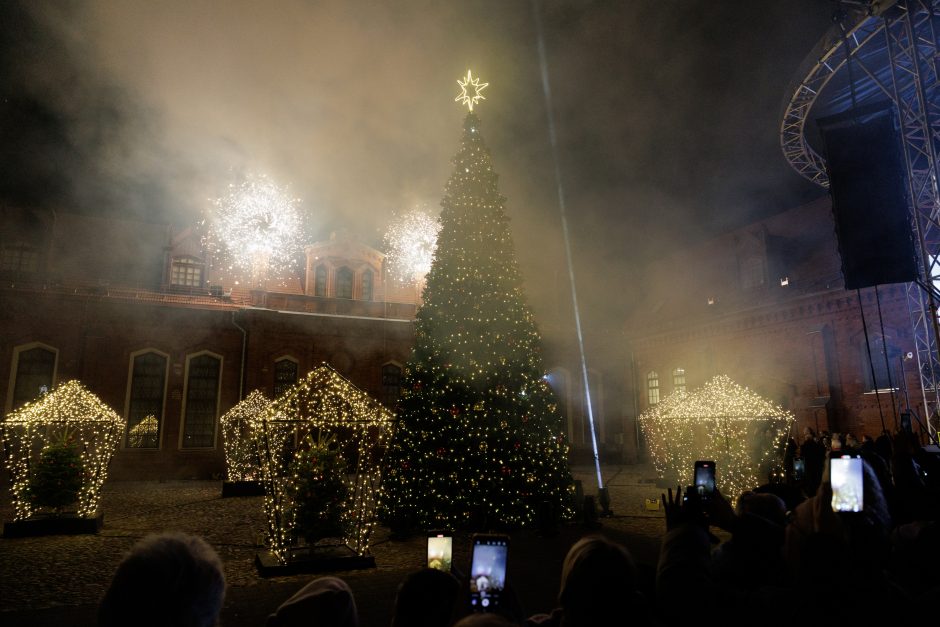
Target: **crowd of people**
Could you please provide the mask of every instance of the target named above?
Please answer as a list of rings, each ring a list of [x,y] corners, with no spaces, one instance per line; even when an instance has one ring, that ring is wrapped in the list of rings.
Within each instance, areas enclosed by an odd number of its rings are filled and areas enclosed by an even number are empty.
[[[640,569],[626,548],[598,534],[576,541],[563,562],[556,608],[525,618],[511,594],[496,612],[470,613],[461,601],[462,586],[452,573],[427,569],[410,574],[400,585],[390,621],[391,627],[461,627],[513,625],[556,627],[611,625],[736,624],[872,624],[890,620],[892,625],[933,615],[940,600],[940,480],[940,459],[904,432],[875,441],[830,435],[826,442],[807,429],[802,442],[787,455],[804,460],[805,470],[738,496],[735,507],[718,491],[704,499],[698,490],[671,489],[661,497],[667,520],[656,571]],[[144,538],[121,563],[99,607],[99,626],[123,625],[209,627],[217,624],[225,593],[224,567],[215,551],[202,539],[182,534],[166,534]],[[319,577],[290,597],[267,619],[269,627],[314,626],[356,627],[359,623],[355,599],[349,586],[337,577]],[[864,506],[860,512],[833,512],[828,450],[857,455],[863,460]]]

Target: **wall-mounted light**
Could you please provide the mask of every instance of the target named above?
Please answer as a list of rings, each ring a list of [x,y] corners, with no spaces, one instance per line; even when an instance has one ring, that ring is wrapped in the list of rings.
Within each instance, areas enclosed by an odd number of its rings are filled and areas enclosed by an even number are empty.
[[[711,296],[707,298],[707,304],[711,306],[712,305],[713,305],[717,302],[717,298]]]
[[[788,276],[785,276],[780,278],[780,285],[781,287],[785,287],[789,285],[789,280]]]

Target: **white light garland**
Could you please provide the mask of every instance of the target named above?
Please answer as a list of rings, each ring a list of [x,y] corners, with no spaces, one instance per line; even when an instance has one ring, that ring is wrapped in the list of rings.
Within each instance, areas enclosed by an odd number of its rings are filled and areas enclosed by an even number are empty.
[[[260,436],[257,440],[263,480],[265,484],[265,509],[268,521],[268,541],[272,554],[283,564],[290,560],[291,549],[295,542],[293,535],[296,504],[290,496],[299,478],[288,474],[298,447],[327,434],[335,434],[340,447],[347,446],[352,455],[344,455],[356,469],[346,478],[350,495],[343,520],[350,531],[343,542],[358,555],[367,555],[375,525],[375,516],[379,503],[379,490],[381,482],[382,456],[394,426],[394,415],[379,402],[352,384],[329,366],[324,364],[311,372],[286,393],[271,403],[261,416]]]
[[[784,441],[795,419],[792,413],[737,384],[725,375],[718,375],[695,391],[674,393],[640,415],[639,421],[649,447],[654,465],[661,478],[669,478],[690,486],[695,460],[713,460],[716,464],[716,483],[725,496],[734,503],[743,491],[760,485],[756,470],[762,465],[772,462],[775,453]]]
[[[261,467],[257,444],[261,428],[261,418],[272,402],[259,390],[255,390],[222,416],[220,420],[222,428],[223,443],[228,481],[256,481],[261,479]]]
[[[8,415],[2,425],[6,464],[11,476],[15,521],[24,520],[36,513],[36,509],[29,499],[29,485],[31,477],[31,465],[36,462],[41,451],[56,439],[66,436],[79,452],[84,472],[78,499],[77,516],[82,517],[94,517],[97,513],[102,487],[105,481],[109,464],[125,426],[125,421],[95,395],[83,387],[80,382],[73,380],[60,385],[47,394]]]

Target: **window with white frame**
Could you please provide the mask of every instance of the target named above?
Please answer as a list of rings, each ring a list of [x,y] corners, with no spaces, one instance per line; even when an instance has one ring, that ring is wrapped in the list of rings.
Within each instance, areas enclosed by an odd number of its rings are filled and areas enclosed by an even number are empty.
[[[33,347],[21,349],[15,352],[15,379],[13,385],[13,389],[11,409],[15,410],[27,403],[38,398],[44,391],[49,391],[53,386],[56,362],[56,351],[40,346]]]
[[[660,390],[658,373],[655,371],[650,371],[647,375],[647,381],[648,403],[651,406],[657,404],[660,400]]]
[[[675,368],[672,373],[673,379],[673,387],[675,392],[685,393],[686,389],[686,374],[684,368]]]
[[[129,385],[126,446],[130,448],[158,448],[163,419],[164,401],[168,360],[166,356],[153,352],[146,352],[132,357],[131,375]]]
[[[353,299],[353,272],[350,268],[342,267],[336,271],[336,279],[335,298]]]
[[[361,300],[371,301],[373,298],[373,283],[374,275],[372,271],[367,269],[362,272],[361,279]]]
[[[315,270],[315,278],[314,295],[320,297],[327,297],[327,285],[328,271],[325,265],[318,265]]]
[[[171,273],[171,285],[189,287],[201,287],[203,283],[204,265],[201,260],[191,256],[173,258]]]
[[[394,364],[385,364],[382,368],[382,398],[383,402],[387,407],[394,408],[397,404],[400,397],[401,389],[401,379],[402,369],[398,366]]]
[[[219,388],[221,365],[221,358],[208,354],[201,354],[188,357],[182,440],[182,448],[207,448],[215,446],[215,434],[218,411]]]
[[[886,341],[881,335],[871,334],[868,339],[871,361],[867,360],[869,355],[864,345],[861,347],[864,376],[868,390],[886,390],[898,387],[900,375],[900,365],[901,351],[890,336]]]
[[[274,373],[274,385],[273,390],[275,399],[278,398],[285,392],[297,383],[298,377],[298,363],[292,359],[287,357],[279,359],[275,362]]]
[[[765,260],[763,256],[755,254],[744,258],[740,263],[741,285],[744,290],[755,288],[764,285],[766,278]]]

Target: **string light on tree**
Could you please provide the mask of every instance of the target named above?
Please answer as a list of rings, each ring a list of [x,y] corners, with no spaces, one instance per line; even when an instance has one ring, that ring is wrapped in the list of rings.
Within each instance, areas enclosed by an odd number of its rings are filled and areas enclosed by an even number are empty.
[[[223,415],[220,420],[222,429],[224,451],[228,481],[259,481],[261,476],[260,460],[258,456],[257,440],[261,429],[261,418],[272,402],[259,390],[254,390],[244,399]]]
[[[762,482],[758,475],[758,468],[770,468],[779,452],[795,419],[792,413],[737,384],[725,375],[718,375],[697,390],[672,394],[640,415],[639,421],[649,446],[654,465],[660,477],[686,485],[691,485],[694,461],[707,459],[716,461],[716,481],[723,494],[734,502],[744,490],[755,488]]]
[[[496,173],[476,115],[468,111],[463,124],[463,134],[441,205],[441,230],[424,291],[424,301],[416,315],[415,344],[404,374],[398,429],[390,447],[385,486],[387,506],[384,515],[389,524],[455,529],[484,524],[518,528],[535,522],[537,510],[547,504],[562,517],[569,515],[573,485],[567,464],[568,447],[553,392],[545,382],[539,333],[523,292],[523,286]],[[468,72],[457,100],[472,109],[484,86]]]
[[[405,213],[396,215],[385,234],[384,239],[389,276],[403,283],[421,283],[430,269],[440,229],[440,221],[428,212],[419,208],[415,208]]]
[[[265,279],[279,279],[297,268],[299,256],[307,239],[299,199],[290,195],[288,187],[281,187],[265,175],[250,175],[240,185],[230,184],[227,194],[213,201],[211,210],[203,223],[205,245],[222,272],[231,272],[233,278],[250,278],[254,285],[260,285]]]
[[[125,426],[124,420],[108,406],[74,379],[58,386],[47,394],[8,415],[2,424],[2,428],[7,467],[10,473],[13,497],[14,520],[26,520],[38,510],[30,498],[31,467],[38,459],[38,455],[55,442],[61,442],[78,452],[83,475],[78,497],[76,514],[80,517],[93,517],[97,515],[102,487],[105,481],[109,464]]]

